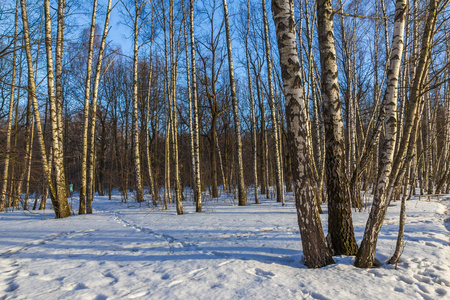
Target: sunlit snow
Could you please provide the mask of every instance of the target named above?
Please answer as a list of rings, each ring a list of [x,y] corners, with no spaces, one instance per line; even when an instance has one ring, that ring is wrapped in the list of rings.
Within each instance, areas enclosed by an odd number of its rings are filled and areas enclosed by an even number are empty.
[[[408,201],[404,251],[398,266],[387,265],[374,269],[360,269],[353,267],[354,257],[335,257],[336,264],[320,269],[306,269],[302,263],[302,249],[295,208],[292,194],[287,194],[285,207],[264,196],[260,205],[251,204],[252,196],[248,196],[248,206],[238,207],[231,196],[223,193],[220,199],[204,201],[204,213],[195,213],[195,207],[189,199],[184,202],[185,214],[177,217],[173,203],[166,212],[145,203],[141,205],[134,202],[122,203],[119,193],[110,200],[106,197],[95,197],[94,214],[77,216],[56,220],[50,208],[45,211],[17,211],[0,214],[0,299],[227,299],[450,299],[450,260],[449,231],[444,227],[450,196],[444,197],[441,203],[415,200]],[[398,228],[399,202],[395,202],[390,207],[378,241],[377,259],[384,263],[390,258],[395,248]],[[369,209],[353,213],[356,237],[360,244],[368,214]],[[324,230],[327,229],[327,210],[324,204],[322,219]],[[72,206],[76,211],[77,205],[74,197]]]

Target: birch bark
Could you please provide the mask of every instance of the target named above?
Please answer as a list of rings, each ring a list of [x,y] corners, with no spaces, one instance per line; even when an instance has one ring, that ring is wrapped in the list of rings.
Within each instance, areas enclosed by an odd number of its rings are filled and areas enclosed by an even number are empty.
[[[252,85],[252,81],[250,69],[249,47],[248,42],[249,42],[250,26],[250,0],[248,0],[247,5],[247,17],[246,38],[245,42],[246,54],[246,63],[248,80],[248,84],[251,110],[252,120],[251,124],[252,128],[252,141],[253,163],[254,185],[254,190],[255,204],[259,204],[258,191],[258,183],[257,160],[257,142],[256,125],[255,108],[253,90]],[[267,22],[267,15],[265,18],[265,25]],[[263,8],[266,16],[265,10],[265,6]]]
[[[64,165],[61,136],[62,138],[62,126],[60,126],[59,121],[63,116],[59,116],[58,103],[62,97],[60,85],[57,90],[57,97],[55,97],[55,90],[54,67],[57,67],[56,69],[58,78],[60,81],[60,76],[61,68],[59,60],[62,59],[62,31],[63,23],[64,5],[63,1],[58,1],[58,29],[56,50],[58,63],[54,66],[53,61],[53,55],[52,42],[51,27],[50,4],[50,0],[45,0],[44,4],[45,24],[45,40],[47,59],[47,79],[48,93],[52,134],[53,159],[56,181],[56,187],[55,194],[51,193],[60,204],[60,208],[61,217],[65,217],[70,216],[70,212],[67,200],[66,191],[66,187],[64,171]]]
[[[265,7],[265,0],[262,0],[264,31],[265,52],[268,76],[268,93],[269,105],[271,109],[271,114],[273,126],[274,135],[275,151],[275,169],[277,197],[277,202],[281,202],[283,206],[285,205],[284,198],[284,184],[282,178],[282,170],[280,150],[280,143],[279,139],[280,139],[278,127],[278,123],[275,105],[272,74],[272,64],[270,52],[269,35],[268,26],[267,15]]]
[[[96,15],[97,7],[97,0],[94,0],[91,20],[91,24],[89,40],[88,58],[86,76],[85,83],[84,106],[84,119],[83,134],[82,159],[81,180],[81,184],[79,206],[79,214],[85,214],[86,198],[87,169],[88,143],[89,111],[89,103],[90,91],[92,72],[93,50],[94,46],[95,24]]]
[[[195,167],[194,171],[195,173],[194,196],[194,200],[196,204],[196,212],[202,212],[201,185],[200,169],[199,142],[199,128],[198,105],[197,82],[196,74],[195,47],[194,22],[194,0],[190,0],[190,41],[191,57],[192,79],[192,90],[193,110],[194,144],[194,163]]]
[[[303,251],[305,259],[305,265],[310,268],[322,267],[335,262],[326,246],[318,211],[315,202],[314,184],[308,157],[309,153],[307,139],[307,130],[304,111],[306,107],[300,75],[300,66],[298,57],[295,27],[293,1],[272,0],[272,9],[277,35],[277,39],[280,58],[281,73],[283,81],[288,129],[288,141],[293,163],[292,169],[295,189],[295,197],[299,227],[302,239]]]
[[[48,164],[47,156],[43,134],[39,110],[36,93],[36,84],[34,75],[29,32],[28,17],[26,5],[26,0],[21,0],[22,21],[23,25],[24,48],[25,48],[28,69],[29,87],[28,93],[30,93],[32,100],[38,140],[41,156],[42,165],[46,181],[46,185],[49,189],[51,194],[51,199],[56,218],[63,218],[70,215],[70,211],[68,205],[61,204],[56,196],[56,191],[51,178],[50,168]]]
[[[138,48],[139,24],[139,18],[142,10],[142,6],[138,4],[137,0],[135,0],[134,32],[133,30],[134,38],[133,61],[133,99],[132,130],[134,153],[134,164],[136,191],[136,201],[140,203],[144,201],[143,196],[143,189],[141,171],[140,146],[139,135],[138,112]]]
[[[146,106],[145,134],[146,148],[147,166],[150,183],[150,190],[152,197],[152,203],[156,208],[159,195],[156,188],[152,168],[152,163],[150,149],[150,133],[149,126],[150,120],[149,116],[150,112],[150,106],[151,92],[153,73],[153,41],[154,35],[153,18],[154,6],[152,2],[152,18],[150,50],[150,64],[149,69],[148,90]]]
[[[13,109],[14,101],[16,69],[17,50],[18,20],[19,6],[19,2],[20,1],[16,0],[15,23],[14,28],[14,32],[13,53],[11,86],[10,99],[8,115],[7,122],[6,150],[5,162],[4,164],[2,188],[0,198],[0,211],[4,210],[7,193],[8,177],[10,157],[11,145],[11,125]]]
[[[407,8],[407,0],[397,0],[396,5],[394,27],[394,31],[388,71],[387,87],[383,101],[382,110],[384,110],[386,123],[385,126],[385,138],[380,150],[379,170],[377,183],[375,188],[373,203],[361,245],[356,257],[355,266],[365,268],[372,267],[375,259],[375,253],[378,233],[381,227],[387,207],[387,196],[386,189],[389,185],[394,153],[397,130],[397,108],[398,88],[399,78],[404,42],[405,17]]]
[[[238,104],[237,99],[234,72],[233,57],[232,53],[231,38],[227,0],[223,0],[226,35],[228,55],[230,89],[233,107],[234,121],[236,140],[238,160],[238,204],[243,207],[246,203],[246,197],[244,179],[243,169],[242,150],[242,144],[240,127],[239,114]]]
[[[345,150],[341,103],[340,102],[336,52],[334,38],[332,0],[317,0],[318,31],[322,82],[322,97],[323,115],[325,130],[325,145],[326,155],[325,160],[327,193],[328,205],[328,223],[329,247],[333,250],[335,255],[352,255],[356,254],[358,248],[354,234],[351,212],[351,206],[345,172],[345,159],[344,152]]]
[[[91,101],[91,131],[89,135],[90,140],[89,159],[89,172],[87,180],[87,194],[86,209],[86,213],[92,214],[92,204],[95,192],[94,187],[94,183],[95,179],[94,175],[95,165],[95,136],[96,120],[96,116],[98,93],[98,89],[100,81],[101,70],[102,66],[104,50],[106,45],[106,38],[109,31],[109,22],[111,10],[111,4],[112,0],[108,0],[107,11],[104,26],[100,47],[96,66],[95,75],[92,98]]]
[[[189,124],[190,150],[191,154],[192,176],[192,183],[193,183],[192,187],[195,196],[196,180],[195,159],[194,136],[193,119],[192,108],[192,104],[193,98],[192,100],[191,77],[190,66],[189,57],[190,59],[189,52],[189,46],[187,32],[187,20],[184,24],[183,28],[185,47],[186,69],[186,77],[188,96],[189,117],[188,126]],[[183,0],[182,5],[184,14],[186,15],[189,13],[185,9],[185,5]],[[187,15],[186,18],[187,19]]]

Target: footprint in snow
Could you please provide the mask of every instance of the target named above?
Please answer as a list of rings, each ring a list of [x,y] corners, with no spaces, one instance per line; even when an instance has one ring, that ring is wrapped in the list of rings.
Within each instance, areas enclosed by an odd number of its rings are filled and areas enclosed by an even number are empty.
[[[430,294],[430,292],[426,286],[422,284],[417,284],[417,287],[423,292],[427,294]]]
[[[269,278],[273,276],[275,276],[275,274],[274,273],[269,271],[265,271],[259,268],[256,268],[255,270],[255,274],[258,276],[266,277]]]
[[[111,279],[112,280],[109,284],[109,285],[113,285],[117,283],[118,282],[118,278],[115,276],[110,272],[109,272],[105,274],[102,274],[106,277]]]
[[[224,287],[223,286],[221,283],[217,283],[212,285],[211,284],[211,289],[216,289],[216,288],[220,289]]]
[[[442,296],[446,295],[447,294],[447,290],[443,288],[437,288],[435,291],[436,293]]]
[[[408,284],[413,284],[414,282],[415,281],[411,278],[403,276],[399,276],[398,278],[402,281]]]
[[[310,295],[313,299],[322,300],[331,300],[331,299],[321,294],[316,292],[312,292]]]
[[[446,271],[446,269],[437,265],[432,266],[437,270],[442,271]]]
[[[19,285],[13,282],[11,282],[8,286],[6,290],[4,291],[8,292],[12,292],[18,289],[19,287]]]
[[[74,290],[78,290],[87,289],[89,288],[83,283],[79,283],[75,286]]]
[[[420,296],[423,296],[421,297],[425,300],[436,300],[436,299],[426,294],[422,293],[419,292]]]

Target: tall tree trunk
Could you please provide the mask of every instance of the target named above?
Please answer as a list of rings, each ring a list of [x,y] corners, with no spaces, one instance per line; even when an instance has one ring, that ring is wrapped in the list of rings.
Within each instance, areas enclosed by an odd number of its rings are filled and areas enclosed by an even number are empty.
[[[227,4],[227,0],[223,0],[224,13],[226,34],[227,46],[228,57],[229,71],[230,89],[232,101],[233,109],[235,130],[238,161],[238,204],[243,207],[246,203],[246,194],[245,189],[243,168],[242,149],[242,144],[240,128],[239,113],[236,91],[234,72],[233,60],[230,29],[228,9]]]
[[[165,126],[164,149],[164,199],[163,201],[164,209],[168,209],[168,205],[167,202],[172,203],[171,198],[170,175],[170,139],[171,127],[170,106],[172,106],[168,103],[167,96],[167,89],[164,95],[165,117]]]
[[[171,67],[170,70],[171,86],[169,96],[170,94],[172,105],[172,116],[173,158],[174,162],[175,184],[176,207],[177,215],[183,214],[183,208],[181,192],[181,186],[179,170],[178,151],[178,118],[176,92],[177,75],[178,49],[178,44],[175,48],[175,25],[174,8],[174,4],[173,0],[171,0],[170,3],[170,64]]]
[[[222,160],[222,156],[220,148],[219,141],[217,135],[216,136],[216,147],[218,152],[219,162],[219,166],[220,164],[222,178],[223,184],[223,190],[226,190],[227,188],[227,181],[224,173],[224,169]]]
[[[153,73],[153,37],[154,39],[153,19],[154,5],[152,2],[152,22],[151,31],[150,54],[150,62],[149,69],[148,90],[146,106],[145,131],[146,150],[147,166],[150,186],[150,190],[152,197],[152,203],[156,208],[159,195],[155,186],[155,182],[152,169],[152,163],[150,149],[150,132],[149,128],[150,124],[150,108],[151,92]],[[155,135],[155,142],[157,142]]]
[[[259,76],[255,74],[257,95],[258,103],[260,111],[260,145],[261,153],[260,155],[261,159],[260,159],[262,179],[261,184],[261,194],[266,194],[267,199],[269,195],[268,188],[267,180],[268,182],[267,169],[268,169],[267,164],[267,159],[266,142],[265,113],[265,109],[261,94],[261,92]]]
[[[414,80],[411,87],[409,100],[405,112],[405,118],[402,136],[398,150],[394,158],[391,175],[391,182],[397,182],[400,174],[404,169],[408,160],[413,158],[412,149],[408,148],[411,139],[416,139],[416,133],[414,130],[418,123],[419,117],[421,116],[424,102],[423,90],[425,79],[427,75],[431,57],[432,44],[432,40],[434,36],[437,19],[440,10],[439,9],[438,5],[440,1],[436,0],[431,0],[429,5],[428,14],[424,28],[418,61],[415,65],[415,69]]]
[[[30,83],[28,92],[31,94],[33,106],[39,145],[41,154],[42,165],[47,185],[50,191],[52,203],[56,218],[63,218],[69,216],[70,212],[67,201],[59,202],[56,195],[56,191],[52,182],[50,169],[48,163],[44,140],[39,111],[39,106],[37,102],[36,89],[36,84],[34,75],[31,51],[31,45],[29,33],[28,18],[26,4],[25,0],[21,0],[22,19],[23,27],[24,45],[27,57],[28,75],[29,81]]]
[[[142,6],[138,6],[137,0],[135,0],[135,5],[134,28],[134,36],[133,77],[133,99],[132,130],[133,139],[134,159],[134,168],[136,195],[136,201],[140,203],[144,201],[143,196],[143,189],[141,171],[141,167],[139,134],[138,113],[138,46],[139,24],[139,20],[141,12]]]
[[[354,52],[356,35],[355,20],[353,20],[352,33],[350,37],[347,37],[346,26],[343,15],[340,15],[340,24],[342,44],[344,54],[343,60],[346,83],[346,87],[344,93],[345,104],[346,108],[347,142],[347,164],[346,169],[351,175],[356,167],[355,159],[356,161],[356,145],[355,141],[356,137],[356,109],[354,103],[356,101],[353,88],[354,83],[356,80],[356,74],[355,66],[353,63],[353,58],[357,54]],[[351,203],[353,207],[362,208],[362,204],[360,196],[360,185],[359,176],[354,176],[349,183],[349,188]],[[355,4],[355,16],[357,13],[358,4]],[[342,1],[339,1],[339,5],[343,6]]]
[[[252,120],[251,124],[252,128],[252,146],[253,162],[254,184],[254,190],[255,204],[259,204],[258,189],[257,154],[257,142],[256,125],[255,108],[253,91],[252,84],[252,80],[251,76],[250,67],[249,48],[248,43],[250,31],[250,0],[248,0],[247,5],[247,17],[246,38],[245,42],[246,54],[246,64],[247,68],[248,84],[251,110]],[[267,17],[265,11],[265,6],[264,6],[265,24],[267,24]]]
[[[194,187],[194,201],[196,204],[196,212],[201,212],[202,208],[201,193],[202,193],[201,184],[200,169],[199,128],[198,104],[197,85],[195,61],[195,47],[194,24],[194,0],[190,0],[190,37],[191,57],[192,79],[192,92],[193,108],[194,132],[194,163],[195,167],[194,170],[195,174],[194,178],[195,182]]]
[[[315,201],[314,183],[309,164],[308,140],[305,116],[305,100],[303,96],[303,89],[300,77],[300,68],[297,49],[293,1],[272,0],[272,12],[276,28],[278,45],[284,90],[288,129],[288,139],[293,165],[293,176],[295,188],[295,197],[299,228],[301,233],[305,265],[310,268],[315,268],[334,263],[333,259],[326,245],[319,215]]]
[[[195,137],[193,125],[192,101],[193,101],[191,85],[191,77],[189,57],[189,46],[187,32],[187,19],[183,27],[185,47],[186,69],[186,77],[188,98],[189,114],[189,120],[188,124],[189,126],[190,148],[191,159],[192,181],[192,188],[195,196],[196,181],[195,158],[194,135]],[[185,10],[185,6],[184,1],[182,2],[183,12],[187,17],[188,11]]]
[[[326,152],[325,163],[328,206],[328,223],[329,247],[333,250],[335,255],[355,255],[358,249],[354,233],[351,212],[351,206],[345,172],[345,149],[341,102],[340,104],[337,61],[334,38],[333,19],[332,5],[331,0],[317,0],[318,31],[322,84],[322,94],[323,116],[325,128]]]
[[[94,0],[93,7],[89,40],[88,58],[86,76],[85,83],[84,106],[84,118],[83,133],[82,160],[80,197],[79,204],[79,214],[85,214],[86,198],[86,187],[87,177],[86,179],[87,171],[88,138],[89,116],[89,101],[91,80],[92,72],[93,50],[94,46],[95,24],[96,15],[97,7],[97,0]]]
[[[16,158],[16,163],[17,173],[19,173],[15,179],[15,181],[12,185],[14,187],[12,207],[13,209],[18,207],[21,199],[22,188],[23,186],[23,182],[25,178],[25,165],[20,171],[20,164]],[[19,127],[18,129],[19,123],[19,104],[17,100],[16,107],[15,126],[14,130],[15,134],[13,150],[17,153],[17,146],[19,135]],[[27,118],[25,140],[26,138],[26,145],[28,142],[29,129],[28,127],[30,119]],[[22,86],[21,82],[22,76],[22,70],[24,69],[20,66],[18,86]],[[27,144],[25,150],[27,153]],[[14,175],[14,168],[13,173]],[[25,202],[24,205],[25,208]]]
[[[45,40],[47,59],[47,81],[52,135],[53,160],[56,180],[56,194],[52,195],[56,197],[58,202],[62,204],[63,211],[60,212],[64,216],[70,216],[70,212],[67,201],[63,154],[61,136],[62,126],[60,126],[59,119],[63,117],[59,115],[58,104],[62,97],[60,86],[57,84],[57,94],[55,97],[55,86],[54,71],[51,29],[50,2],[49,0],[45,0],[44,4],[45,20]],[[64,5],[64,1],[58,1],[58,27],[56,51],[56,59],[57,63],[55,66],[57,70],[57,76],[61,76],[60,73],[62,54],[62,33],[63,23]]]
[[[211,194],[212,198],[217,198],[218,196],[218,179],[217,164],[216,151],[217,129],[217,117],[218,119],[217,106],[213,109],[214,111],[212,116],[211,127],[210,152],[211,169],[212,181],[212,185]],[[216,100],[214,98],[213,103],[216,103]],[[215,98],[215,94],[213,97]]]
[[[164,179],[164,192],[163,209],[168,209],[168,203],[172,203],[171,190],[170,162],[170,139],[171,133],[173,137],[172,126],[172,110],[171,87],[169,75],[169,52],[167,38],[167,22],[166,18],[165,5],[163,1],[162,5],[162,10],[164,42],[164,72],[165,74],[163,82],[164,86],[164,106],[165,116],[164,120],[165,124],[165,131],[164,154],[164,170],[165,174]]]
[[[31,172],[32,152],[33,150],[34,130],[34,119],[32,115],[32,100],[29,94],[28,96],[27,111],[27,118],[26,141],[27,139],[26,145],[26,149],[25,166],[23,171],[26,184],[25,190],[24,211],[28,209],[27,205],[29,196],[30,176]],[[29,87],[29,82],[28,85]]]
[[[86,213],[92,214],[92,204],[94,196],[95,191],[94,187],[95,179],[94,175],[95,167],[95,136],[97,108],[98,90],[100,81],[101,71],[103,59],[104,50],[106,45],[106,39],[109,29],[109,21],[111,10],[111,0],[108,0],[107,12],[100,46],[97,61],[95,73],[94,84],[92,91],[91,106],[91,127],[90,125],[91,131],[89,135],[89,159],[88,166],[89,170],[86,184],[87,190],[86,209]]]
[[[397,110],[398,88],[399,78],[404,42],[405,17],[407,8],[407,4],[406,0],[397,0],[396,5],[392,48],[389,60],[389,64],[387,86],[382,105],[382,112],[385,116],[386,121],[385,128],[385,137],[380,149],[379,171],[377,183],[374,192],[374,198],[373,203],[367,223],[362,243],[356,257],[355,266],[363,268],[372,267],[375,259],[375,253],[378,234],[380,229],[386,212],[388,196],[386,190],[389,186],[396,138],[397,122]]]
[[[285,205],[284,198],[284,185],[282,177],[282,168],[280,150],[280,139],[278,127],[278,123],[277,118],[273,88],[272,71],[272,65],[270,52],[269,35],[268,26],[267,15],[265,7],[265,0],[262,0],[263,17],[264,27],[264,36],[265,48],[266,60],[268,76],[269,105],[271,109],[271,113],[273,126],[274,135],[275,151],[275,164],[276,180],[277,198],[277,202],[281,202],[283,206]]]
[[[19,1],[17,0],[16,1],[15,21],[14,30],[13,55],[12,67],[11,90],[9,108],[7,122],[6,150],[5,160],[3,173],[2,188],[0,198],[0,211],[3,211],[5,205],[7,193],[8,177],[10,157],[11,145],[11,125],[13,109],[14,102],[15,86],[16,69],[17,49],[18,22],[19,6]]]
[[[401,206],[399,220],[399,228],[397,241],[395,250],[393,256],[389,259],[388,263],[390,264],[394,264],[398,262],[401,254],[403,251],[403,245],[404,245],[403,241],[405,225],[406,213],[406,202],[408,195],[407,191],[407,187],[409,180],[409,172],[408,173],[408,175],[405,179],[405,183],[404,190],[401,201]],[[411,161],[408,164],[408,171],[409,171],[410,165]]]
[[[57,17],[57,32],[55,52],[55,89],[56,93],[54,98],[56,111],[55,117],[56,121],[56,135],[58,143],[58,149],[54,148],[56,156],[54,158],[57,194],[61,201],[67,202],[67,193],[65,168],[64,153],[63,134],[64,130],[63,125],[62,104],[63,100],[62,74],[63,60],[63,50],[65,26],[65,0],[58,0]]]

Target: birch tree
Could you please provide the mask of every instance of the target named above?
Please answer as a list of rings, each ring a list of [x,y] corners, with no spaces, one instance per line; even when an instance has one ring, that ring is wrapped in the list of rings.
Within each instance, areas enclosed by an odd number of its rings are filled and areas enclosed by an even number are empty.
[[[292,169],[295,192],[295,198],[299,228],[301,233],[305,265],[310,268],[315,268],[334,263],[333,259],[326,245],[323,233],[318,210],[315,201],[314,183],[309,164],[309,152],[307,138],[307,132],[305,116],[306,105],[303,96],[303,89],[300,77],[300,67],[297,50],[297,45],[294,16],[294,6],[292,0],[272,0],[272,12],[276,28],[278,47],[280,58],[281,73],[283,81],[288,130],[288,141],[293,164]]]
[[[249,46],[250,22],[250,17],[251,19],[250,12],[251,7],[250,4],[250,0],[248,0],[247,5],[247,22],[245,43],[247,75],[248,77],[248,85],[250,101],[251,110],[252,126],[252,141],[253,163],[254,185],[254,190],[255,204],[259,204],[258,189],[258,180],[257,146],[256,120],[255,113],[255,108],[253,90],[251,73],[250,68]]]
[[[144,6],[147,2],[145,1],[139,4],[138,0],[134,0],[134,7],[135,9],[133,19],[134,23],[133,32],[134,43],[133,44],[133,98],[132,129],[133,140],[134,158],[134,167],[136,190],[136,202],[143,202],[143,190],[141,170],[140,145],[139,136],[138,111],[138,53],[139,49],[138,44],[138,39],[140,28],[139,21],[142,10]]]
[[[60,203],[67,202],[66,187],[64,168],[63,148],[62,139],[62,130],[63,130],[61,121],[62,117],[62,112],[59,107],[62,100],[60,76],[61,71],[62,49],[64,25],[64,8],[65,4],[63,0],[58,1],[58,18],[56,50],[56,65],[53,64],[53,55],[52,42],[51,23],[50,4],[50,0],[45,0],[44,4],[45,24],[45,40],[47,59],[47,82],[52,134],[52,139],[53,159],[56,181],[56,186],[55,195]],[[56,73],[56,88],[55,86],[55,82],[54,73]],[[70,215],[70,210],[67,214]],[[56,89],[56,96],[55,93],[55,87]]]
[[[379,170],[377,184],[374,193],[374,200],[366,227],[363,240],[359,249],[355,263],[356,267],[372,267],[375,259],[375,253],[377,236],[382,224],[387,207],[387,195],[385,191],[389,184],[394,152],[397,130],[397,104],[399,76],[403,51],[404,41],[405,16],[407,8],[407,0],[397,0],[396,3],[393,40],[392,41],[392,48],[389,60],[389,65],[387,82],[387,86],[384,97],[382,107],[386,122],[385,127],[385,138],[380,150]]]
[[[85,85],[84,104],[84,117],[83,136],[82,140],[83,142],[83,146],[81,174],[81,186],[80,191],[79,210],[79,214],[85,214],[86,198],[87,167],[88,142],[89,112],[89,103],[90,91],[92,72],[92,66],[94,47],[95,26],[95,22],[97,9],[97,0],[94,0],[91,21],[89,40],[88,57],[86,75]]]
[[[109,31],[109,22],[111,10],[111,4],[112,0],[108,0],[106,15],[103,32],[96,65],[95,73],[94,84],[92,92],[91,107],[91,114],[90,112],[91,120],[91,130],[89,136],[90,139],[89,142],[90,147],[89,152],[89,171],[87,179],[87,190],[86,213],[92,214],[92,204],[94,196],[95,190],[94,185],[95,179],[94,175],[95,165],[95,134],[96,122],[97,108],[98,92],[99,86],[104,53],[106,45],[106,41],[107,35]]]
[[[188,98],[188,123],[189,129],[190,151],[190,157],[192,174],[192,178],[194,194],[195,196],[196,180],[196,166],[195,153],[196,153],[194,145],[194,136],[195,136],[194,132],[192,106],[193,99],[192,95],[191,80],[190,64],[189,59],[190,59],[189,50],[190,43],[188,42],[187,27],[187,20],[188,16],[187,16],[189,12],[185,9],[184,1],[182,1],[182,8],[185,15],[186,21],[183,25],[183,29],[185,46],[186,70],[186,78]]]
[[[8,176],[9,168],[10,157],[11,147],[11,128],[12,116],[14,104],[15,87],[16,71],[17,47],[18,25],[19,4],[19,0],[16,0],[16,6],[14,22],[13,50],[12,69],[11,85],[10,100],[7,121],[6,151],[4,167],[3,173],[2,188],[0,198],[0,211],[3,211],[7,197]]]
[[[335,255],[352,255],[356,254],[358,248],[354,234],[351,212],[351,206],[346,179],[344,155],[345,148],[342,115],[342,110],[340,101],[336,51],[334,37],[332,0],[317,0],[318,33],[321,69],[322,91],[322,99],[323,115],[325,130],[325,145],[326,155],[325,159],[327,195],[328,203],[328,224],[329,246]]]
[[[264,33],[265,49],[266,59],[268,78],[268,93],[269,105],[271,109],[271,113],[274,133],[275,153],[276,188],[277,190],[277,202],[281,202],[283,206],[285,205],[284,198],[284,185],[282,173],[282,169],[280,149],[280,137],[279,133],[277,115],[274,100],[273,82],[272,75],[272,64],[270,52],[269,35],[268,23],[267,19],[267,15],[265,7],[265,0],[262,0],[263,19],[264,25]]]
[[[30,93],[32,100],[38,140],[41,156],[43,170],[46,180],[46,184],[50,192],[52,203],[56,218],[62,218],[70,216],[70,209],[66,198],[58,198],[55,188],[52,181],[50,170],[48,163],[40,116],[36,93],[36,83],[33,68],[33,61],[31,51],[31,43],[29,33],[28,17],[26,4],[25,0],[20,0],[21,5],[23,29],[24,45],[27,58],[29,85],[28,93]]]
[[[190,40],[192,77],[192,91],[193,113],[193,134],[194,144],[193,142],[194,170],[195,175],[194,178],[195,181],[194,186],[194,201],[196,204],[196,212],[202,212],[201,186],[200,166],[199,143],[199,128],[198,105],[198,97],[196,73],[195,48],[194,21],[194,0],[190,0]]]
[[[224,15],[225,23],[228,56],[230,88],[231,95],[233,108],[235,130],[236,140],[238,167],[238,204],[243,207],[246,203],[246,196],[243,171],[242,148],[241,132],[240,128],[239,113],[236,91],[234,70],[232,50],[231,41],[231,37],[227,1],[223,0]]]
[[[159,194],[155,186],[155,182],[152,169],[152,161],[150,151],[150,132],[149,128],[150,116],[150,100],[152,84],[153,74],[153,53],[154,25],[153,15],[154,11],[154,2],[152,2],[151,28],[150,47],[150,53],[149,58],[150,56],[149,68],[148,89],[146,103],[145,108],[146,106],[145,131],[146,153],[147,163],[147,168],[150,184],[150,190],[152,197],[152,202],[155,207],[157,206],[157,202],[159,198]]]
[[[202,73],[204,74],[199,79],[200,83],[203,83],[205,89],[208,106],[211,116],[210,137],[208,137],[210,148],[210,162],[212,186],[211,187],[211,196],[215,198],[219,197],[218,186],[218,175],[216,154],[218,151],[216,140],[218,139],[218,122],[221,115],[226,109],[219,108],[218,97],[218,91],[221,88],[217,86],[222,71],[222,67],[225,60],[222,49],[220,48],[224,22],[218,24],[215,17],[218,7],[214,0],[209,7],[204,4],[208,22],[208,26],[210,30],[207,35],[206,41],[201,43],[205,49],[206,54],[202,54],[200,50],[198,52],[203,68]]]
[[[177,81],[177,72],[179,48],[180,38],[175,42],[175,26],[174,5],[174,1],[170,0],[170,24],[169,22],[170,30],[170,80],[170,98],[172,109],[172,126],[173,148],[174,171],[175,175],[175,183],[176,205],[176,210],[178,215],[183,214],[183,207],[181,193],[181,184],[180,179],[179,168],[178,137],[178,117],[176,93]],[[183,26],[184,16],[180,28]],[[181,29],[179,33],[181,36]]]

